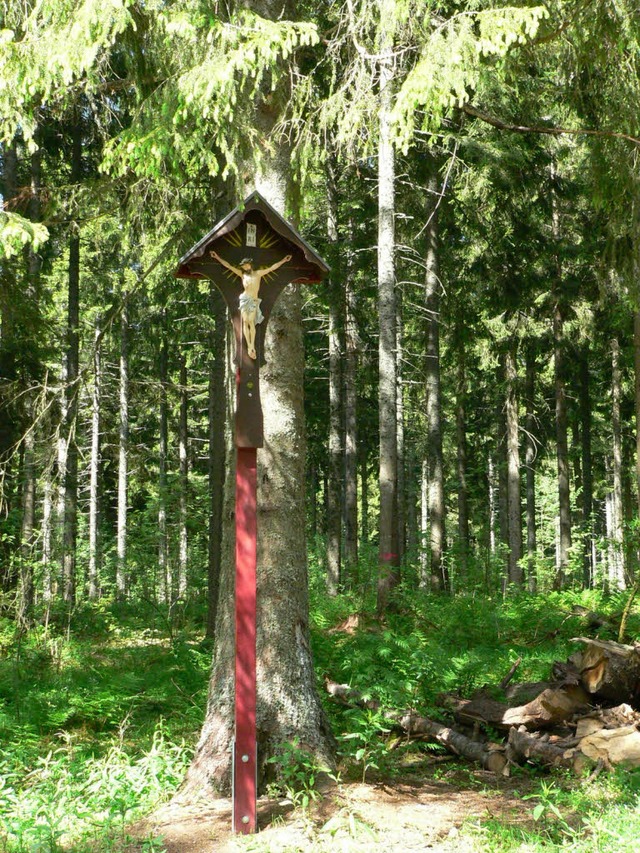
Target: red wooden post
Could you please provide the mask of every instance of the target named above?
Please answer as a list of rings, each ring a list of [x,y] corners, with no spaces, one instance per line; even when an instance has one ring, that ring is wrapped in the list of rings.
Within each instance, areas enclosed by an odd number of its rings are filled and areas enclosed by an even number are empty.
[[[257,536],[256,497],[257,492],[256,449],[263,446],[263,421],[259,385],[259,368],[264,361],[264,337],[269,315],[279,295],[289,283],[320,282],[330,269],[288,222],[255,191],[219,223],[181,258],[175,274],[180,278],[209,278],[217,284],[229,309],[234,328],[236,344],[237,385],[235,436],[237,451],[236,485],[235,684],[235,738],[233,760],[233,829],[244,834],[256,832],[257,759],[256,740],[256,592]],[[254,311],[253,326],[255,352],[251,355],[248,350],[244,324],[247,318],[241,309],[242,294],[251,296],[258,296],[261,318]]]
[[[256,742],[256,577],[257,555],[257,522],[256,501],[257,487],[256,448],[238,447],[237,452],[236,483],[236,515],[235,635],[236,651],[235,674],[235,727],[233,795],[233,827],[235,832],[246,834],[256,832],[256,769],[257,765]]]

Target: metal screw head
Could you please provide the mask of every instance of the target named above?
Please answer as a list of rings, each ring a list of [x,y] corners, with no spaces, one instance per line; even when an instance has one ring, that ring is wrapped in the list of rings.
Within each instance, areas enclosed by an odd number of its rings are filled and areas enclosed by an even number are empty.
[[[248,824],[249,822],[249,817],[246,815],[244,815],[241,819],[242,823],[244,824]]]
[[[249,755],[245,754],[243,754],[241,758],[241,759],[243,763],[247,763],[249,760]]]

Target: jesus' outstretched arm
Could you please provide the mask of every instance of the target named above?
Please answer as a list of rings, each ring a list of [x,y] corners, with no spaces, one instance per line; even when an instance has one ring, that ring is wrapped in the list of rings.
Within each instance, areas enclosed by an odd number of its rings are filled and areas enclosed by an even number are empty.
[[[241,278],[243,275],[242,270],[234,266],[218,255],[215,250],[211,250],[210,255],[214,258],[221,264]]]
[[[285,256],[282,260],[276,263],[270,267],[260,270],[261,275],[263,276],[273,272],[286,263],[292,259],[292,255],[288,254],[290,255]]]

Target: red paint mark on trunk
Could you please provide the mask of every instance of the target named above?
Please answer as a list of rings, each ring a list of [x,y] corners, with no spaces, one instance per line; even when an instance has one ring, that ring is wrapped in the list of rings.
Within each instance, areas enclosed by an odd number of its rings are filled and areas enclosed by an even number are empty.
[[[257,486],[256,448],[238,448],[236,474],[236,581],[235,598],[236,620],[235,707],[235,743],[234,762],[233,823],[235,832],[246,834],[256,832],[256,598],[257,532],[256,502]]]

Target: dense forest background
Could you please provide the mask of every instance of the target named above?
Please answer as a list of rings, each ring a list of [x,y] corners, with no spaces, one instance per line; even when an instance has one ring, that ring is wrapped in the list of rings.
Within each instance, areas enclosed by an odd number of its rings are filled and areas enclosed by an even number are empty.
[[[56,600],[139,597],[187,607],[216,588],[221,487],[227,462],[217,438],[224,431],[224,322],[214,288],[173,279],[177,258],[251,189],[252,157],[286,146],[298,190],[290,203],[305,236],[332,265],[331,281],[304,293],[308,525],[311,541],[326,541],[327,590],[379,584],[379,608],[403,574],[432,589],[593,586],[616,590],[632,582],[637,562],[638,463],[636,418],[640,412],[640,318],[637,293],[637,24],[632,3],[553,2],[545,4],[383,2],[289,8],[291,21],[269,21],[259,4],[87,2],[5,4],[2,16],[2,386],[2,586],[5,605],[24,617]],[[289,92],[268,138],[246,105],[278,87]]]
[[[228,787],[232,657],[233,375],[229,324],[214,282],[174,278],[180,257],[256,187],[332,267],[324,283],[285,290],[270,322],[263,375],[267,448],[260,452],[259,521],[258,708],[273,724],[261,746],[261,782],[277,777],[272,793],[308,805],[317,771],[401,774],[415,757],[436,782],[433,743],[391,742],[388,713],[414,708],[443,718],[436,694],[499,684],[515,664],[532,683],[548,679],[551,664],[588,630],[611,640],[638,636],[632,604],[640,585],[640,172],[640,21],[634,0],[344,0],[0,0],[0,739],[0,851],[126,850],[128,824],[186,782],[191,792]],[[605,782],[539,783],[532,831],[544,849],[636,850],[638,781],[632,774]],[[363,702],[339,709],[318,695],[323,676],[351,685]],[[519,828],[490,849],[517,849]],[[152,836],[133,849],[164,850]]]

